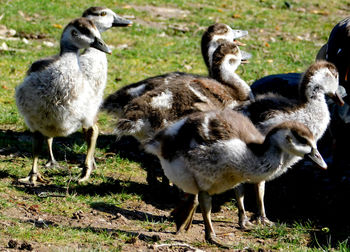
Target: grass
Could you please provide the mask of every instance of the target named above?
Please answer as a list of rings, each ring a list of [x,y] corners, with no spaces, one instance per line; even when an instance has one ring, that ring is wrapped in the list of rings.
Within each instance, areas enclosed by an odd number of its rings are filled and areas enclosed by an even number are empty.
[[[80,132],[66,139],[56,139],[54,150],[63,169],[44,169],[46,154],[40,159],[40,166],[46,176],[51,179],[51,187],[38,189],[22,187],[13,182],[20,178],[26,176],[31,166],[31,139],[24,122],[17,110],[14,99],[15,87],[22,81],[29,66],[35,60],[58,52],[58,42],[63,27],[72,19],[81,15],[82,11],[91,6],[107,6],[123,16],[135,16],[133,27],[108,30],[103,35],[104,40],[114,47],[112,55],[108,56],[109,65],[106,95],[125,85],[159,74],[174,71],[180,71],[206,74],[206,69],[200,54],[200,39],[204,28],[215,22],[222,22],[234,27],[249,30],[249,36],[243,40],[248,45],[243,49],[253,54],[252,63],[240,67],[238,73],[249,83],[266,75],[285,72],[301,72],[313,62],[318,50],[326,41],[333,26],[349,13],[350,6],[347,0],[331,0],[324,2],[315,0],[305,1],[297,0],[289,1],[290,9],[285,1],[269,0],[210,1],[178,0],[144,1],[137,0],[98,1],[0,0],[0,24],[15,30],[21,37],[43,35],[43,40],[0,40],[0,44],[5,43],[12,51],[0,50],[0,248],[4,249],[10,239],[31,242],[37,250],[52,249],[131,251],[135,248],[144,249],[153,242],[152,237],[143,238],[144,233],[162,230],[171,234],[165,240],[170,243],[176,237],[169,232],[173,229],[173,222],[156,217],[166,215],[173,205],[172,197],[162,195],[161,190],[151,188],[145,183],[146,172],[139,161],[117,144],[112,136],[114,119],[102,112],[99,118],[99,125],[102,133],[96,153],[98,168],[87,185],[78,185],[74,180],[81,172],[79,165],[84,158],[86,147]],[[237,232],[235,236],[242,236],[243,241],[235,241],[237,250],[245,248],[290,251],[325,251],[329,250],[350,251],[346,238],[335,238],[330,243],[316,219],[306,224],[279,224],[274,227],[259,227],[249,232]],[[157,14],[134,6],[151,6],[173,8],[184,11],[181,15],[168,17],[161,13]],[[190,245],[212,250],[216,248],[192,238]],[[235,204],[227,200],[222,206],[228,213],[237,211]],[[53,222],[39,228],[35,222],[40,216]],[[130,217],[126,223],[119,223],[115,216],[117,212]],[[64,195],[65,197],[40,197],[40,190],[50,193]],[[82,211],[84,218],[77,220],[71,218],[77,211]],[[187,28],[187,33],[171,28],[175,25]],[[54,42],[54,47],[44,46],[43,41]],[[100,219],[109,220],[103,223]]]

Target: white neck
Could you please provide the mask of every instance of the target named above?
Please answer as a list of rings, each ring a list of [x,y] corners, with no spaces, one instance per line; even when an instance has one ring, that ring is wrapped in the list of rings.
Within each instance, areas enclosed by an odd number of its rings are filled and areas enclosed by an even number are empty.
[[[240,64],[231,65],[233,64],[229,62],[230,58],[226,57],[223,63],[221,64],[220,69],[220,75],[224,83],[230,85],[234,87],[238,90],[240,94],[239,97],[244,96],[251,100],[254,99],[250,86],[242,79],[241,79],[239,75],[235,73],[235,71],[239,65]]]
[[[252,176],[252,180],[256,179],[256,183],[262,180],[270,180],[279,176],[287,171],[294,164],[302,158],[298,156],[293,155],[281,150],[280,148],[273,144],[270,144],[269,148],[260,156],[255,156],[256,160],[252,162],[256,166],[252,169],[253,173]]]
[[[274,145],[270,145],[263,153],[255,153],[252,151],[247,152],[248,156],[244,159],[244,163],[239,164],[245,171],[245,175],[247,179],[251,182],[259,182],[265,180],[270,177],[274,177],[276,174],[281,172],[282,166],[284,159],[282,150]]]
[[[299,108],[297,108],[293,111],[289,112],[278,111],[271,117],[267,120],[260,123],[257,126],[262,133],[266,134],[269,129],[274,125],[290,120],[295,120],[306,125],[310,130],[313,134],[317,141],[324,133],[327,128],[330,118],[328,107],[325,100],[324,96],[319,99],[312,99],[307,101],[306,105]]]
[[[70,62],[69,64],[67,63],[67,67],[74,69],[76,67],[78,67],[80,71],[80,66],[79,51],[73,52],[75,51],[63,51],[61,54],[61,61],[64,62]],[[72,64],[73,63],[75,64]]]

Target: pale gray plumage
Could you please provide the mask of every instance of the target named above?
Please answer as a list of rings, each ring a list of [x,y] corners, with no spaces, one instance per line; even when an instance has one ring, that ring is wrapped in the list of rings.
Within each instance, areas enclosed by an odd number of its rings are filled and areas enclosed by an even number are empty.
[[[60,136],[66,136],[76,131],[82,127],[87,130],[92,128],[95,124],[101,98],[96,96],[94,85],[86,76],[82,70],[79,61],[79,51],[86,48],[93,47],[107,53],[112,52],[100,38],[100,34],[91,20],[84,18],[78,18],[69,23],[65,28],[62,34],[60,42],[60,54],[56,56],[38,61],[33,63],[24,80],[16,89],[16,103],[20,113],[22,114],[27,125],[32,132],[37,132],[34,136],[34,147],[40,147],[39,141],[43,140],[37,135],[42,135],[48,138]],[[21,181],[28,181],[34,184],[38,181],[44,181],[37,168],[37,163],[38,149],[34,149],[34,158],[32,171],[29,176]],[[88,153],[87,160],[90,164],[85,164],[92,169],[93,153]]]
[[[286,122],[276,125],[270,130],[265,139],[248,118],[237,112],[228,109],[220,111],[213,111],[197,113],[188,116],[163,129],[151,140],[145,146],[146,151],[158,156],[165,174],[173,183],[187,193],[198,195],[205,224],[205,234],[208,241],[221,246],[221,242],[215,238],[215,233],[210,220],[210,214],[211,206],[210,195],[221,193],[243,182],[251,182],[255,183],[276,177],[286,171],[292,164],[291,160],[297,157],[302,158],[306,155],[310,155],[321,167],[326,168],[326,164],[317,151],[316,142],[308,128],[302,124],[295,122]],[[178,212],[190,213],[183,220],[174,215],[178,230],[190,227],[196,205],[194,201],[190,209],[183,209]]]
[[[85,74],[85,78],[89,80],[91,87],[93,91],[93,97],[87,99],[91,102],[91,105],[97,107],[95,108],[100,108],[103,100],[103,93],[106,85],[107,79],[107,69],[108,65],[107,58],[105,53],[92,47],[88,48],[80,55],[79,60],[81,71]],[[128,20],[121,17],[111,10],[107,8],[103,7],[91,7],[84,11],[82,16],[89,19],[93,22],[100,33],[101,33],[113,27],[119,27],[128,26],[132,24],[132,22]],[[48,138],[48,144],[50,156],[50,159],[46,166],[58,166],[53,154],[52,147],[53,138]],[[96,120],[97,114],[93,115],[92,114],[93,120]],[[98,130],[97,125],[95,125],[93,130]],[[99,133],[97,132],[93,132],[93,136]]]

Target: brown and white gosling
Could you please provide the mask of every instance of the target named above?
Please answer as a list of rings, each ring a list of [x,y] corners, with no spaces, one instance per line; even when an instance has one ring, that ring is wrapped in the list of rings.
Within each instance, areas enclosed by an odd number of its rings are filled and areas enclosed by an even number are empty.
[[[137,98],[150,91],[151,91],[160,86],[167,85],[176,85],[184,79],[186,82],[189,79],[197,78],[197,75],[190,74],[179,72],[174,72],[149,78],[123,87],[107,97],[104,102],[102,109],[118,117],[124,117],[124,107],[131,103],[133,99]],[[245,36],[249,33],[243,30],[234,30],[226,24],[216,23],[216,24],[209,26],[203,34],[201,42],[202,55],[205,63],[208,68],[209,76],[215,78],[212,74],[211,66],[212,62],[212,55],[219,45],[224,42],[234,42],[238,45],[243,45],[235,39]],[[251,56],[245,52],[242,58],[242,63],[246,63],[246,60]]]
[[[330,115],[325,96],[328,96],[340,105],[345,104],[338,93],[338,73],[336,67],[331,63],[324,61],[317,61],[310,66],[305,72],[299,85],[299,95],[298,99],[289,99],[280,95],[272,94],[257,96],[255,101],[238,109],[251,119],[262,134],[266,134],[272,126],[290,120],[296,121],[306,125],[312,133],[316,142],[322,137],[330,121]],[[273,224],[267,219],[263,200],[265,189],[265,181],[263,180],[256,185],[257,196],[258,200],[259,216],[258,220],[265,224]],[[244,196],[241,186],[236,189],[239,212],[239,221],[242,228],[248,227],[252,224],[248,221],[245,211],[243,202]],[[291,164],[298,162],[301,158],[297,156],[290,160]]]
[[[206,65],[208,70],[209,76],[213,77],[212,74],[212,62],[213,54],[219,45],[225,42],[234,42],[236,45],[241,46],[246,45],[237,40],[238,39],[248,35],[248,31],[242,30],[234,30],[229,26],[225,24],[221,23],[215,23],[207,28],[203,34],[201,40],[201,50],[204,62]],[[251,57],[247,54],[247,57],[242,57],[245,59]],[[242,51],[242,55],[246,53]]]
[[[119,119],[115,130],[116,136],[131,135],[142,141],[154,135],[156,131],[166,126],[170,123],[182,117],[194,112],[201,111],[206,111],[219,108],[233,108],[252,99],[251,92],[249,85],[234,72],[241,63],[241,57],[240,49],[233,43],[226,42],[220,45],[214,53],[212,66],[213,74],[218,81],[211,78],[195,75],[179,74],[168,84],[163,84],[139,97],[132,100],[124,109],[124,116]]]
[[[317,149],[315,140],[310,130],[303,124],[292,121],[286,121],[273,127],[269,131],[265,138],[247,117],[229,109],[195,113],[181,119],[157,133],[154,138],[145,144],[146,151],[158,156],[165,174],[173,183],[187,193],[194,195],[192,203],[188,205],[188,209],[183,209],[174,215],[178,233],[184,228],[189,229],[199,200],[205,227],[205,238],[208,242],[225,247],[216,237],[211,221],[211,196],[225,191],[245,182],[255,183],[276,177],[290,168],[290,160],[296,157],[309,157],[323,168],[328,168]]]

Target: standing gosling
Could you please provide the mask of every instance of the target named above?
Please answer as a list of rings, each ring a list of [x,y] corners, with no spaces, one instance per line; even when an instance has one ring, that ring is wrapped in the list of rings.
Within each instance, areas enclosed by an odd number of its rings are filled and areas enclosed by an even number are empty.
[[[249,117],[264,136],[272,126],[290,120],[297,121],[307,126],[313,134],[316,142],[321,138],[327,128],[330,121],[330,115],[325,96],[329,96],[338,104],[343,105],[344,103],[338,92],[338,73],[336,67],[331,63],[324,61],[317,61],[310,66],[305,72],[299,85],[299,95],[297,99],[289,99],[280,95],[270,94],[257,96],[256,101],[242,107],[239,110]],[[268,225],[272,224],[266,216],[263,199],[265,190],[265,181],[261,180],[256,186],[259,212],[259,220],[263,223]],[[240,227],[245,228],[251,225],[246,215],[243,202],[244,194],[240,187],[236,191],[239,211]],[[299,161],[301,158],[296,156],[291,161],[293,164]]]
[[[82,70],[86,76],[86,78],[90,80],[91,86],[94,90],[96,96],[100,101],[95,105],[99,107],[103,99],[103,92],[105,88],[107,80],[107,68],[108,64],[106,54],[94,48],[90,47],[85,50],[80,56],[80,65]],[[119,16],[110,9],[103,7],[91,7],[84,11],[82,16],[92,20],[98,30],[101,33],[113,27],[122,27],[131,25],[132,22]],[[46,165],[48,167],[59,166],[53,155],[52,147],[53,137],[47,138],[50,159]],[[95,142],[94,140],[98,134],[98,128],[96,124],[91,129],[83,132],[87,135],[86,138],[91,138],[91,148],[95,149]],[[96,166],[95,161],[93,163],[94,169]],[[85,176],[86,181],[90,176]]]
[[[323,168],[327,167],[317,149],[315,140],[309,129],[302,124],[290,121],[275,126],[270,130],[265,139],[263,136],[247,117],[235,111],[224,109],[226,110],[195,113],[178,121],[157,133],[154,138],[145,144],[145,150],[158,156],[165,174],[171,181],[185,192],[194,195],[192,204],[189,204],[188,209],[183,209],[174,215],[178,232],[184,228],[188,230],[191,224],[195,210],[199,202],[205,225],[205,238],[208,242],[225,247],[216,237],[210,218],[211,208],[211,195],[218,194],[230,189],[244,182],[251,182],[256,183],[266,179],[275,177],[290,168],[289,162],[290,158],[308,156]]]
[[[112,53],[107,46],[100,38],[100,34],[93,22],[86,18],[79,18],[70,22],[63,31],[60,42],[60,51],[59,55],[54,56],[34,62],[29,69],[24,80],[16,89],[16,103],[20,113],[23,115],[25,122],[33,134],[33,162],[32,169],[28,177],[19,180],[22,182],[29,182],[35,185],[38,182],[47,182],[40,173],[38,167],[38,155],[44,138],[50,138],[60,136],[66,136],[77,131],[81,126],[86,131],[88,136],[94,136],[94,138],[88,137],[88,151],[83,172],[82,179],[94,169],[93,146],[96,141],[97,136],[92,134],[100,102],[100,98],[96,96],[93,86],[81,68],[80,63],[79,50],[92,47],[107,53]]]

